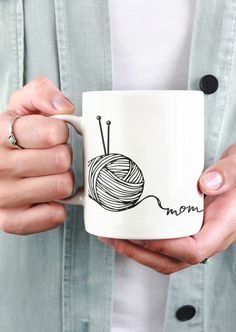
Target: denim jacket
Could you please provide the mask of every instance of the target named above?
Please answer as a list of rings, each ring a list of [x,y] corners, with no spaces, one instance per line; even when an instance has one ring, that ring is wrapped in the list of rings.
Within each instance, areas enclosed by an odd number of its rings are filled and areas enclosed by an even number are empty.
[[[67,208],[68,217],[65,224],[54,230],[28,236],[16,236],[0,232],[0,332],[109,332],[111,328],[112,300],[112,284],[114,264],[114,251],[84,231],[82,208],[72,206]],[[81,114],[81,95],[82,91],[112,89],[112,70],[108,0],[39,0],[0,0],[0,110],[4,111],[11,94],[35,76],[47,76],[76,104],[77,114]],[[197,0],[189,67],[189,89],[199,90],[199,81],[204,75],[213,74],[219,80],[219,88],[215,93],[205,96],[205,143],[206,149],[205,161],[207,166],[219,159],[225,148],[236,141],[236,52],[236,0]],[[200,264],[174,274],[170,278],[165,318],[165,332],[235,332],[236,320],[236,247],[233,243],[226,251],[212,258],[207,265]],[[74,168],[76,172],[76,185],[82,184],[82,152],[81,141],[72,130],[70,141],[74,148]],[[193,305],[197,314],[189,321],[179,321],[176,317],[176,310],[185,305]]]

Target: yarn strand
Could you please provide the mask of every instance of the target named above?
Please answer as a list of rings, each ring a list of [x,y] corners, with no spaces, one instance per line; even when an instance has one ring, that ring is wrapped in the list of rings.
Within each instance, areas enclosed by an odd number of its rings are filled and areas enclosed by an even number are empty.
[[[198,213],[200,213],[204,211],[204,209],[200,210],[199,209],[198,207],[190,206],[192,205],[185,206],[181,206],[179,209],[179,210],[172,209],[167,207],[163,207],[161,202],[159,198],[157,196],[153,195],[148,195],[134,205],[135,206],[139,205],[142,202],[146,199],[148,198],[152,198],[156,199],[157,203],[162,210],[165,210],[167,215],[171,214],[171,215],[175,214],[174,215],[178,216],[183,213],[187,211],[188,213],[196,211]]]

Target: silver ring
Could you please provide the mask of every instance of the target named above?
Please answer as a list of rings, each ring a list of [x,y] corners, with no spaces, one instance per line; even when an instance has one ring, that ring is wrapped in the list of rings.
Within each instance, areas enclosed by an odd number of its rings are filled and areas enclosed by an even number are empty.
[[[207,257],[202,261],[199,263],[203,264],[207,264],[210,259],[211,258]]]
[[[21,117],[19,116],[15,116],[17,117],[12,117],[9,124],[9,133],[8,140],[11,145],[19,149],[25,149],[17,143],[17,141],[16,137],[14,133],[14,122],[19,118]]]

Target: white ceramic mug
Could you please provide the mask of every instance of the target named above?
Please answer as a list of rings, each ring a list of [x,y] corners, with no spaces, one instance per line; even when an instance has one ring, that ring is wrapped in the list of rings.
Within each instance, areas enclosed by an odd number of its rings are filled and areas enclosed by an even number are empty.
[[[84,191],[80,190],[75,196],[64,201],[69,204],[83,204],[85,208],[85,225],[86,231],[94,235],[114,238],[137,239],[157,239],[181,237],[195,234],[200,230],[203,219],[203,195],[199,193],[197,183],[203,169],[204,161],[204,96],[201,91],[96,91],[83,93],[83,116],[79,117],[71,115],[56,115],[55,117],[72,124],[78,133],[83,135],[84,155]]]

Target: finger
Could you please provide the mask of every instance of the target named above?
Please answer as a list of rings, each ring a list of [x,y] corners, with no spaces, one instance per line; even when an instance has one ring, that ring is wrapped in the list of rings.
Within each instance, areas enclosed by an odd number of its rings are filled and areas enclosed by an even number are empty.
[[[236,155],[236,144],[233,144],[231,145],[226,149],[222,155],[221,159],[222,159],[231,155]]]
[[[74,181],[72,172],[68,172],[63,174],[46,176],[31,178],[25,178],[12,182],[10,185],[8,181],[2,181],[1,185],[0,200],[0,208],[8,208],[17,207],[39,203],[59,200],[70,196],[73,190],[73,185]]]
[[[63,94],[54,84],[52,81],[45,77],[37,77],[31,81],[23,87],[15,92],[10,99],[8,106],[8,110],[16,112],[16,114],[21,115],[27,115],[33,112],[41,113],[50,115],[53,114],[57,114],[58,112],[67,113],[72,113],[74,110],[74,105]]]
[[[236,155],[231,155],[224,158],[219,161],[204,171],[199,180],[199,184],[200,190],[204,193],[208,195],[218,195],[225,192],[230,190],[236,186]]]
[[[184,238],[169,239],[159,240],[143,240],[138,243],[136,242],[138,245],[144,248],[167,257],[170,257],[175,259],[192,265],[197,264],[203,260],[206,256],[202,259],[201,259],[203,255],[200,251],[198,244],[195,239],[196,238],[190,237],[186,237]]]
[[[203,226],[199,233],[193,236],[175,239],[157,240],[145,240],[140,243],[143,247],[153,251],[176,259],[192,265],[197,264],[204,260],[207,257],[212,256],[221,251],[226,249],[233,241],[235,238],[236,227],[232,230],[232,222],[235,218],[236,209],[234,200],[235,196],[230,192],[217,197],[208,207],[205,213],[204,222]],[[228,207],[226,215],[225,211],[225,206]],[[217,215],[215,211],[219,211]]]
[[[17,119],[14,123],[14,134],[17,140],[17,144],[18,144],[24,148],[49,148],[61,144],[65,143],[68,139],[69,133],[68,128],[64,121],[59,120],[55,118],[40,116],[42,115],[29,115]],[[4,112],[0,117],[0,145],[17,150],[8,142],[9,130],[9,124],[12,118],[9,112]]]
[[[108,239],[99,237],[98,239],[111,246],[119,253],[128,257],[161,273],[167,275],[171,274],[185,268],[189,267],[190,265],[172,258],[162,255],[141,247],[126,240]]]
[[[53,229],[60,225],[64,222],[66,218],[66,214],[64,206],[58,203],[51,202],[53,203],[38,204],[24,210],[22,209],[13,209],[4,211],[0,211],[0,227],[4,232],[21,235],[26,235],[46,231]]]
[[[9,178],[16,177],[14,178],[31,177],[35,177],[49,175],[59,174],[67,172],[71,168],[72,158],[72,150],[70,146],[71,145],[64,144],[48,149],[40,149],[36,150],[32,149],[18,150],[11,151],[5,154],[5,158],[0,159],[0,174],[2,177]]]

